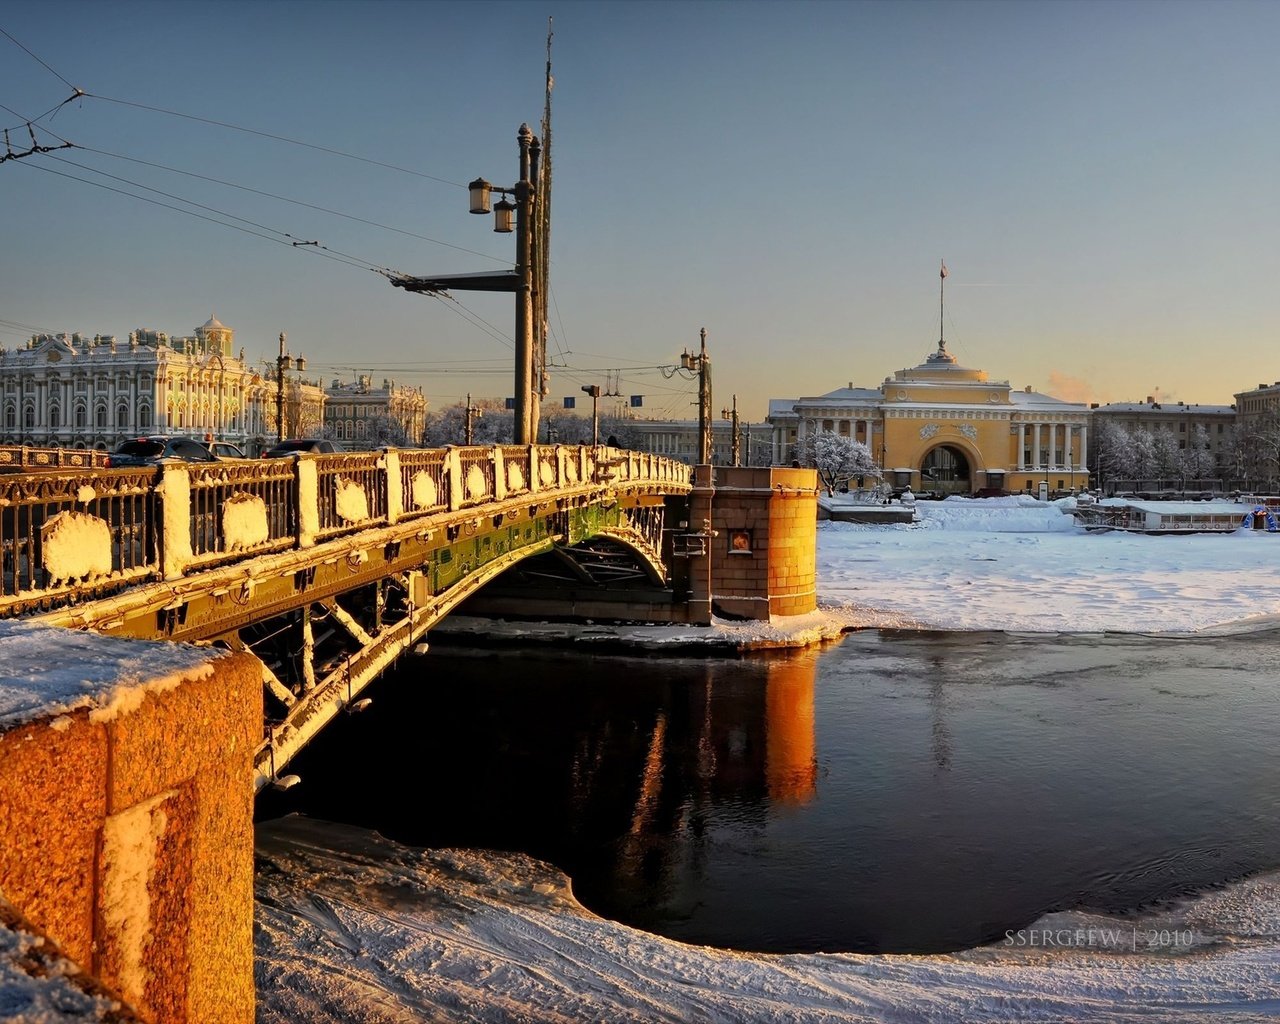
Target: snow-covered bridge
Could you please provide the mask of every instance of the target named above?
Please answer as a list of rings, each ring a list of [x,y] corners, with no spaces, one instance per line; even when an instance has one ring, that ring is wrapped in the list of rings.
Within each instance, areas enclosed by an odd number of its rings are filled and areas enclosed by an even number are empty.
[[[198,641],[254,651],[264,662],[268,728],[258,759],[259,786],[387,665],[466,597],[526,558],[551,555],[590,581],[593,571],[624,571],[669,594],[674,616],[689,618],[688,588],[672,581],[673,553],[693,550],[693,531],[665,529],[669,502],[687,525],[690,467],[666,458],[600,447],[501,446],[369,452],[209,464],[172,463],[141,469],[53,466],[47,470],[22,467],[0,475],[0,615],[35,617],[47,623],[136,638]]]

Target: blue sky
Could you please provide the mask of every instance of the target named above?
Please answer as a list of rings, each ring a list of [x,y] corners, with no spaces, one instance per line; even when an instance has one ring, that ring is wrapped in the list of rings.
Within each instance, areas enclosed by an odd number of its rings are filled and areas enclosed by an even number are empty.
[[[658,372],[708,328],[717,407],[735,391],[747,419],[762,418],[767,398],[818,394],[850,382],[871,387],[936,346],[938,260],[948,261],[947,347],[993,376],[1076,400],[1127,401],[1151,394],[1210,404],[1280,375],[1275,348],[1280,161],[1280,4],[1268,3],[111,3],[8,3],[0,9],[0,26],[51,66],[53,74],[0,35],[0,103],[16,149],[26,139],[22,123],[70,95],[61,77],[90,93],[42,124],[84,148],[0,164],[0,343],[22,345],[26,326],[125,335],[138,326],[185,334],[215,312],[253,359],[272,355],[281,329],[325,379],[365,372],[423,386],[437,408],[465,395],[510,395],[511,298],[457,292],[460,304],[403,293],[372,272],[49,173],[50,169],[137,190],[53,160],[59,156],[326,246],[362,264],[425,274],[498,269],[512,260],[513,240],[467,212],[464,183],[479,175],[505,185],[517,177],[516,128],[541,118],[546,17],[554,16],[553,360],[552,403],[621,369],[620,391],[646,394],[646,413],[692,416],[692,387]],[[417,171],[416,175],[114,102],[120,99],[256,129]],[[406,235],[118,158],[122,156],[197,173],[401,229]]]

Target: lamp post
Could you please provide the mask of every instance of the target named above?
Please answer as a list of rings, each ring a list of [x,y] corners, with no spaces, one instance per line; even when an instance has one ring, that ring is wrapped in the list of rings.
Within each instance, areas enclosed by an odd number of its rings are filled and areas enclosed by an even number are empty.
[[[699,381],[699,426],[698,465],[709,465],[711,461],[711,434],[710,427],[712,396],[710,358],[707,352],[706,341],[706,331],[705,327],[700,330],[701,351],[696,355],[687,351],[683,352],[681,358],[681,368],[686,371],[697,373]]]
[[[468,447],[474,444],[474,420],[483,416],[481,409],[472,405],[471,396],[468,392],[466,397],[465,418],[465,443]]]
[[[722,409],[722,419],[731,420],[731,465],[736,467],[741,465],[741,442],[739,418],[736,402],[736,393],[732,398],[732,408]]]
[[[300,353],[296,359],[289,354],[286,348],[286,332],[281,332],[279,336],[279,354],[277,360],[277,421],[278,443],[282,443],[285,438],[284,407],[284,382],[286,370],[296,369],[300,372],[305,371],[306,363],[304,356]]]
[[[517,444],[536,444],[536,429],[539,416],[538,390],[534,385],[534,335],[533,266],[534,246],[533,211],[541,145],[527,124],[522,124],[517,135],[520,153],[519,180],[510,188],[497,188],[481,177],[469,183],[470,213],[480,215],[489,214],[491,192],[498,191],[502,197],[492,208],[495,233],[511,233],[514,228],[516,234],[515,387],[515,440]]]
[[[598,446],[598,430],[599,426],[598,419],[598,399],[602,393],[600,385],[582,385],[581,390],[592,398],[592,442],[593,446]]]

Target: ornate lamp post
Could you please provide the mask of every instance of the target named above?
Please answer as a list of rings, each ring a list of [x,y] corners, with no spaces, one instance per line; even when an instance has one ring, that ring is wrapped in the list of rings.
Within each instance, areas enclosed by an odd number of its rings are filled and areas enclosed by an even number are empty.
[[[305,370],[306,364],[304,356],[300,353],[296,359],[289,354],[286,348],[286,332],[281,332],[279,336],[279,353],[276,366],[277,398],[277,423],[278,443],[282,443],[285,438],[284,406],[285,402],[284,391],[285,371],[295,369],[301,372]]]
[[[736,393],[732,398],[732,408],[722,409],[722,419],[731,420],[732,425],[731,440],[731,466],[741,466],[741,438],[739,416],[736,403]]]

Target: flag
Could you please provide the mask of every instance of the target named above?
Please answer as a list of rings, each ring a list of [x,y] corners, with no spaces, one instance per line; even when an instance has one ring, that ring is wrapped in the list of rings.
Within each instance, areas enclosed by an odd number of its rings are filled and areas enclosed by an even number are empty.
[[[568,409],[574,409],[576,406],[576,396],[566,396],[563,400],[563,408]]]
[[[509,397],[505,399],[505,408],[508,410],[514,410],[516,407],[515,397]]]
[[[945,265],[945,261],[942,261],[940,275],[941,278],[944,279],[948,276],[948,270]]]
[[[630,407],[635,408],[643,406],[643,395],[630,395]]]

